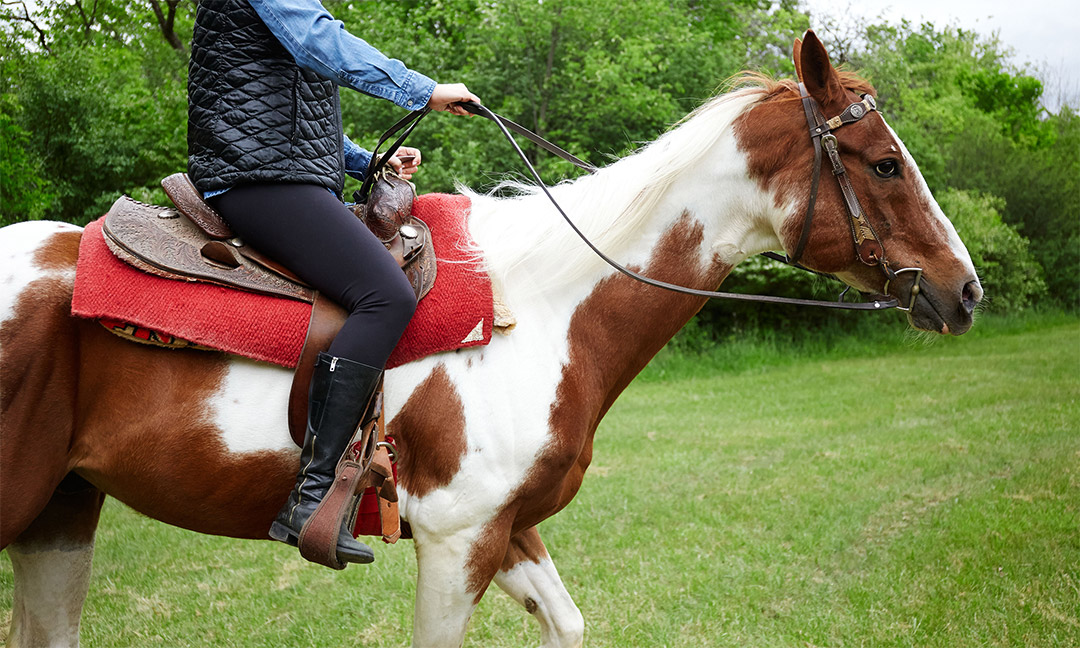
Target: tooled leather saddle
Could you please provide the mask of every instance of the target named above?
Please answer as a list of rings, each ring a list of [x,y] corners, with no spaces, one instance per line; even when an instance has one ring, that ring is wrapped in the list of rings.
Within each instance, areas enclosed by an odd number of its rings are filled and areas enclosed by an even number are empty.
[[[221,284],[249,291],[314,302],[315,291],[287,269],[241,241],[215,210],[205,202],[185,173],[177,173],[162,180],[162,185],[176,209],[143,204],[127,197],[119,198],[106,216],[103,229],[108,246],[119,258],[144,271],[168,278]],[[368,201],[354,206],[353,211],[381,241],[405,272],[419,300],[430,291],[436,277],[436,263],[429,227],[410,213],[414,196],[412,185],[391,174],[383,174],[374,185]]]

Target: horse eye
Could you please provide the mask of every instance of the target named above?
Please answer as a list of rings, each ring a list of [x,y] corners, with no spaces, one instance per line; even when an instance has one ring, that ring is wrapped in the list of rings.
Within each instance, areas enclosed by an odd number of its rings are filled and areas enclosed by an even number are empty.
[[[894,160],[888,160],[879,163],[874,166],[874,170],[877,175],[882,178],[886,178],[894,176],[899,172],[899,164]]]

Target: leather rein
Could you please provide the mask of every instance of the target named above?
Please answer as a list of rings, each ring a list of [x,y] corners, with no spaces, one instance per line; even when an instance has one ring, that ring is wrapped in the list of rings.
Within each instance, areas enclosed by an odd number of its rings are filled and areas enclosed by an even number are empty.
[[[586,237],[557,202],[510,132],[515,132],[548,151],[590,173],[596,172],[597,168],[583,161],[525,128],[474,102],[462,102],[458,104],[470,113],[482,116],[494,122],[513,147],[543,192],[578,237],[600,258],[619,272],[645,284],[671,291],[700,297],[854,310],[884,310],[894,308],[905,312],[911,310],[920,291],[922,268],[904,268],[893,272],[886,260],[883,245],[865,216],[839,155],[836,139],[832,132],[844,125],[856,122],[877,108],[873,96],[865,95],[861,101],[850,105],[838,116],[825,120],[816,102],[800,82],[800,94],[814,148],[814,162],[810,194],[800,238],[793,256],[785,257],[767,251],[761,255],[819,275],[835,278],[831,275],[814,271],[798,264],[808,240],[818,191],[823,148],[827,153],[842,192],[857,256],[864,264],[880,267],[887,278],[883,289],[887,294],[890,283],[903,273],[914,273],[914,280],[908,305],[902,306],[897,298],[887,295],[874,296],[870,302],[842,302],[847,290],[840,294],[840,301],[829,301],[701,290],[673,284],[645,276],[624,266],[608,256]],[[407,129],[387,150],[396,150],[429,109],[425,109],[406,116],[385,133],[376,147],[376,152],[387,139],[402,129]],[[386,166],[390,157],[373,154],[367,177],[372,178]],[[363,187],[355,195],[359,201],[365,200],[371,183],[366,179]]]

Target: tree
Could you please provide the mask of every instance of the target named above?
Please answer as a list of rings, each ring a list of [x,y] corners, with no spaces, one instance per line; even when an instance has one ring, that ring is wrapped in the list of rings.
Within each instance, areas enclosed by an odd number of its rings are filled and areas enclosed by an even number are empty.
[[[5,129],[14,135],[5,138],[4,169],[23,178],[20,189],[3,191],[2,222],[41,217],[83,222],[102,214],[121,192],[143,197],[153,194],[159,178],[185,167],[186,145],[186,59],[159,24],[150,3],[124,3],[101,0],[93,3],[52,1],[40,2],[36,12],[25,11],[30,20],[12,21],[4,32],[8,46],[0,67],[0,97],[5,108]],[[193,6],[169,0],[166,24],[189,33]],[[30,167],[17,161],[34,160]]]

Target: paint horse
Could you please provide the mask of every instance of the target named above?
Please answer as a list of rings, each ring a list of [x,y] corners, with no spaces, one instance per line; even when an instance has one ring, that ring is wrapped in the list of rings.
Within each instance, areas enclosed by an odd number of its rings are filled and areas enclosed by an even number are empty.
[[[543,196],[526,188],[511,198],[472,194],[471,232],[497,286],[519,321],[516,330],[484,347],[434,356],[391,370],[386,379],[388,429],[399,443],[400,512],[412,529],[418,563],[413,645],[460,646],[473,609],[493,581],[539,620],[543,646],[580,646],[585,626],[535,527],[571,502],[592,459],[594,430],[620,393],[651,358],[704,305],[704,299],[646,286],[613,271],[576,239]],[[99,511],[106,494],[157,520],[208,534],[261,539],[292,486],[299,454],[286,429],[286,402],[292,374],[287,370],[226,355],[194,351],[164,351],[124,342],[94,323],[69,317],[79,228],[59,223],[27,222],[2,231],[2,405],[0,545],[7,547],[15,573],[11,645],[76,645]],[[710,101],[653,143],[590,176],[557,186],[553,194],[599,248],[652,278],[698,289],[715,289],[738,262],[763,250],[793,250],[802,232],[814,152],[796,83],[752,80]],[[908,319],[918,329],[960,335],[972,326],[972,311],[982,292],[968,253],[935,201],[902,142],[876,112],[837,132],[839,151],[864,210],[896,266],[924,270]],[[802,263],[868,293],[883,293],[886,277],[857,258],[841,189],[824,174]],[[872,90],[864,80],[833,68],[821,43],[810,31],[794,52],[800,79],[827,117],[838,114]],[[890,283],[888,292],[908,304],[917,280],[911,275]]]

